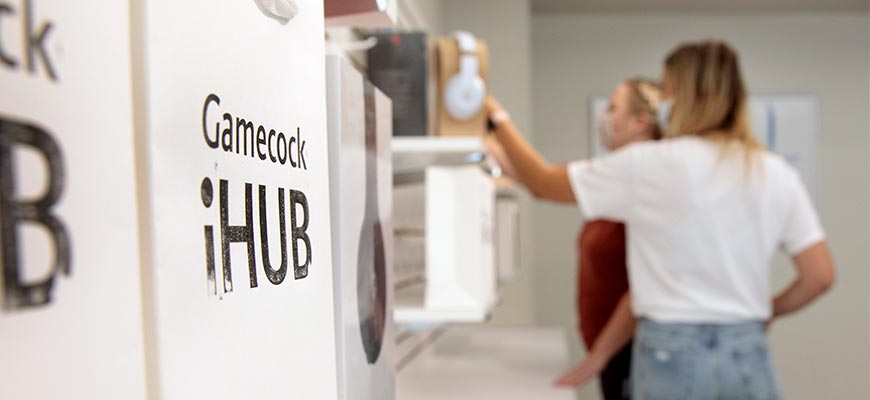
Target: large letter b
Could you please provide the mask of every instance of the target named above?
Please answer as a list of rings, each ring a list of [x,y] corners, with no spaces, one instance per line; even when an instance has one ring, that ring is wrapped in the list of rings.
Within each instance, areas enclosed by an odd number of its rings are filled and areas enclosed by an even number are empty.
[[[0,265],[2,269],[4,294],[2,307],[7,310],[18,309],[48,304],[51,300],[51,292],[55,276],[60,272],[70,275],[70,248],[68,235],[61,221],[51,213],[52,206],[58,201],[63,189],[64,174],[62,157],[58,145],[46,131],[37,126],[8,119],[0,114]],[[21,278],[21,267],[19,257],[20,244],[19,231],[22,224],[42,225],[47,230],[53,241],[55,253],[55,259],[49,275],[35,282],[23,282]],[[44,157],[47,167],[47,187],[41,197],[27,201],[16,198],[16,165],[12,151],[15,146],[26,146],[35,150]]]

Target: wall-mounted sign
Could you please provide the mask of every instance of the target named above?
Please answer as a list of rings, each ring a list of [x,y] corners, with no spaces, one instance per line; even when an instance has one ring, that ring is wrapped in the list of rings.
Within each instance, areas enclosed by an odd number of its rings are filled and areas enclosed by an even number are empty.
[[[0,188],[0,362],[0,399],[146,399],[146,390],[134,168],[130,63],[129,9],[127,2],[106,0],[79,1],[15,0],[0,2]]]
[[[818,97],[811,95],[757,95],[750,97],[750,111],[752,128],[758,139],[772,151],[782,156],[798,170],[811,196],[815,197],[817,192],[817,138],[820,126]]]
[[[386,400],[394,398],[394,331],[392,315],[393,279],[392,169],[391,152],[392,124],[391,101],[340,56],[328,56],[327,61],[327,100],[329,121],[330,157],[333,233],[333,260],[335,272],[337,345],[340,377],[340,398],[351,400]]]

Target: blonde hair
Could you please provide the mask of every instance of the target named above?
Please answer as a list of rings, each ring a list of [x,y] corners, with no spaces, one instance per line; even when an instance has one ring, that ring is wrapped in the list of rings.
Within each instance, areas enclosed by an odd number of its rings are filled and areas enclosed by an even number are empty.
[[[665,137],[694,136],[715,140],[721,144],[723,153],[734,147],[742,149],[748,165],[751,161],[751,156],[763,147],[756,139],[751,129],[749,121],[747,96],[740,70],[737,53],[727,44],[721,41],[708,40],[680,45],[668,55],[665,61],[665,74],[673,89],[674,107]]]
[[[658,140],[664,137],[663,131],[656,121],[659,107],[661,100],[661,88],[656,82],[648,79],[636,77],[625,80],[624,82],[631,90],[629,105],[632,112],[647,115],[651,121],[650,130],[651,135],[654,140]]]

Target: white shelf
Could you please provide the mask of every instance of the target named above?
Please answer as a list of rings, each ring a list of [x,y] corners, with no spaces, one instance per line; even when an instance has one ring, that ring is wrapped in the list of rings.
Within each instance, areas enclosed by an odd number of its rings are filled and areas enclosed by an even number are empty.
[[[463,307],[440,308],[436,307],[394,307],[394,319],[404,327],[414,330],[425,329],[430,329],[444,324],[448,321],[451,323],[478,323],[485,322],[489,317],[492,310],[488,307],[482,305],[478,307],[467,306]]]
[[[480,152],[485,150],[481,137],[452,137],[430,136],[420,136],[418,137],[393,137],[392,144],[392,149],[394,154],[449,154],[461,153]]]
[[[487,160],[487,155],[482,139],[478,137],[436,137],[423,136],[419,137],[393,137],[392,144],[394,175],[398,177],[396,184],[401,184],[409,180],[406,176],[416,176],[409,181],[413,182],[422,179],[420,175],[427,167],[436,166],[452,166],[475,165],[484,166]]]
[[[453,306],[425,306],[425,284],[420,284],[401,290],[397,290],[394,305],[394,319],[403,329],[412,330],[432,329],[446,324],[459,323],[480,323],[488,320],[495,304],[474,304],[474,300],[466,298],[464,304]]]

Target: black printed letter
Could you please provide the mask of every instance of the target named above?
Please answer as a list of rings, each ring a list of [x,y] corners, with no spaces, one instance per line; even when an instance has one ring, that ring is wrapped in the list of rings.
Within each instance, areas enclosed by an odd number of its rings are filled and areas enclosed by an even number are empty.
[[[209,105],[212,101],[213,102],[220,106],[220,99],[217,95],[213,94],[209,94],[205,101],[202,117],[202,128],[204,137],[207,144],[210,148],[217,149],[219,145],[218,139],[220,130],[220,122],[216,123],[215,135],[215,139],[212,141],[208,135],[206,119]]]
[[[290,190],[291,225],[292,231],[294,270],[295,279],[301,279],[307,277],[308,273],[308,268],[312,260],[312,249],[310,240],[307,231],[309,223],[309,209],[307,199],[304,193],[294,190]],[[300,265],[298,252],[299,240],[305,245],[306,257],[304,264]],[[297,217],[296,208],[297,204],[301,206],[303,211],[303,221],[301,225],[297,224]]]
[[[224,292],[229,292],[233,290],[230,260],[230,243],[246,243],[249,268],[250,282],[251,287],[257,287],[257,280],[254,249],[253,221],[252,212],[252,186],[249,182],[245,184],[245,202],[246,224],[243,226],[229,226],[228,205],[228,180],[220,179],[220,208],[222,252],[222,257],[224,276]]]
[[[53,26],[51,22],[44,22],[38,32],[34,30],[33,9],[31,0],[25,0],[25,33],[27,40],[27,67],[30,72],[35,72],[36,68],[36,56],[38,55],[42,61],[47,74],[51,80],[56,81],[57,76],[53,68],[45,48],[45,40]]]
[[[267,219],[266,194],[266,187],[263,185],[259,185],[259,205],[260,225],[261,247],[264,270],[269,280],[272,284],[277,285],[283,282],[286,276],[287,270],[287,245],[285,211],[284,188],[278,188],[278,212],[280,235],[281,264],[277,271],[273,269],[269,254]]]
[[[71,271],[70,264],[70,247],[67,232],[60,220],[51,213],[52,206],[58,201],[63,190],[64,175],[62,156],[58,146],[46,131],[32,125],[11,121],[0,117],[0,225],[0,235],[2,256],[0,266],[2,270],[5,293],[3,305],[4,309],[16,309],[47,304],[51,301],[51,291],[55,276],[59,272],[69,275]],[[46,228],[53,240],[55,256],[54,265],[48,276],[37,282],[29,283],[21,282],[18,253],[19,247],[19,226],[24,223],[39,224]],[[47,162],[48,183],[46,192],[41,198],[31,201],[16,200],[15,195],[15,175],[12,149],[16,144],[30,147],[40,152]]]

